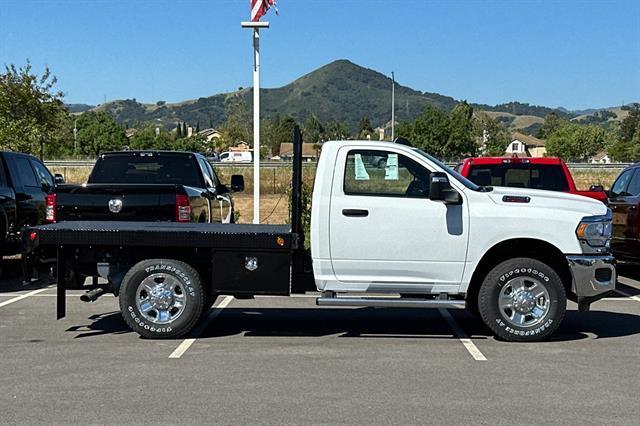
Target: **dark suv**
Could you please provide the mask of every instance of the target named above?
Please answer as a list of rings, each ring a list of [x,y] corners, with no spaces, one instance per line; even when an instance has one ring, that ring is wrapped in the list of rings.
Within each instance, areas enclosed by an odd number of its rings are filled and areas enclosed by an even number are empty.
[[[640,163],[631,166],[622,171],[613,184],[609,192],[609,205],[612,210],[613,216],[613,232],[611,244],[612,252],[617,259],[628,262],[636,263],[640,263]]]

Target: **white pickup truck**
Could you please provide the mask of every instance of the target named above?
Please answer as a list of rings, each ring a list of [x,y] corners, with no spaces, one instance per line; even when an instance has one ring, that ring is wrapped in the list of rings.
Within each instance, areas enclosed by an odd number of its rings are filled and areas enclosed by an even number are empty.
[[[224,224],[174,224],[111,222],[71,222],[35,227],[25,233],[30,259],[57,257],[58,285],[58,317],[65,316],[65,283],[73,279],[73,272],[106,278],[110,284],[89,289],[84,301],[93,300],[106,291],[119,295],[123,317],[135,332],[147,337],[176,337],[188,333],[220,294],[246,297],[320,291],[317,304],[386,307],[464,307],[478,314],[493,333],[509,341],[531,341],[546,338],[556,330],[564,316],[568,298],[577,302],[581,311],[615,287],[616,277],[613,258],[608,249],[611,232],[611,213],[603,203],[585,197],[556,192],[510,188],[479,187],[420,150],[401,144],[364,141],[337,141],[324,143],[317,169],[313,192],[311,222],[311,261],[304,249],[301,216],[301,137],[295,131],[292,226]]]

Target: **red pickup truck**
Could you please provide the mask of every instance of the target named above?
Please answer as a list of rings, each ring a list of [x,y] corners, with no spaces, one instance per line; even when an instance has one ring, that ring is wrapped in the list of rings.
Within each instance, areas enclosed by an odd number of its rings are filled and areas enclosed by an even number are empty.
[[[592,186],[589,191],[578,191],[569,170],[565,163],[561,159],[552,157],[536,158],[502,157],[478,157],[476,158],[467,158],[457,165],[456,170],[461,174],[480,186],[499,186],[529,188],[565,192],[589,197],[607,203],[607,195],[602,186]]]

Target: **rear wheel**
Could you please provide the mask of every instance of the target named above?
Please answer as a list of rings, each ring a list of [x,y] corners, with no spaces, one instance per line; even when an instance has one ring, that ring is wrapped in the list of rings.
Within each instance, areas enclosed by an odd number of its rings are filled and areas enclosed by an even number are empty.
[[[489,272],[482,283],[478,297],[478,310],[484,322],[497,336],[509,341],[538,341],[549,337],[560,325],[566,310],[566,293],[562,281],[556,272],[546,264],[532,258],[515,258],[501,263]]]
[[[123,280],[120,292],[120,306],[122,315],[129,326],[141,336],[149,338],[174,338],[187,334],[195,325],[199,319],[205,304],[205,296],[199,275],[196,270],[189,265],[181,261],[166,259],[153,259],[139,262],[128,271]]]

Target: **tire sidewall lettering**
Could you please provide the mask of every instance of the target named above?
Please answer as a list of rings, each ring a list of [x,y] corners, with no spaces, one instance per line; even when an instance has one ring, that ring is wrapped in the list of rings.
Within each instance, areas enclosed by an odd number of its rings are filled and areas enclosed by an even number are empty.
[[[161,326],[159,327],[155,325],[146,323],[145,320],[136,314],[137,309],[130,305],[126,308],[131,318],[135,321],[137,325],[144,329],[152,332],[163,333],[169,333],[173,331],[173,328],[170,326],[163,327]]]

